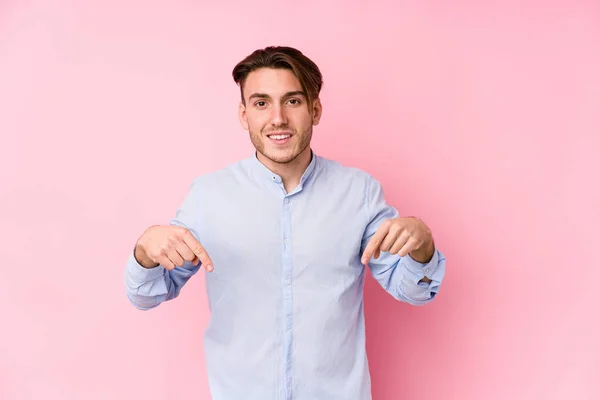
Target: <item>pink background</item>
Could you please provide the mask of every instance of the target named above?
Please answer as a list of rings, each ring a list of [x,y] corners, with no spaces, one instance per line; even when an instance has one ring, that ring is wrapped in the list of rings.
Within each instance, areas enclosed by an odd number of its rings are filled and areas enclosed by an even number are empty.
[[[324,116],[314,135],[316,153],[367,170],[383,182],[388,200],[405,215],[420,215],[430,226],[448,260],[448,272],[438,300],[421,309],[396,302],[369,278],[366,290],[367,333],[374,399],[600,399],[599,258],[600,190],[600,5],[591,1],[452,2],[414,1],[259,2],[125,1],[9,1],[0,2],[0,260],[0,399],[209,399],[201,336],[209,318],[201,273],[189,282],[178,299],[146,314],[130,306],[124,293],[123,272],[128,253],[147,225],[167,222],[185,195],[193,178],[253,154],[251,144],[235,117],[239,93],[229,74],[235,63],[256,48],[274,44],[297,46],[322,67]]]

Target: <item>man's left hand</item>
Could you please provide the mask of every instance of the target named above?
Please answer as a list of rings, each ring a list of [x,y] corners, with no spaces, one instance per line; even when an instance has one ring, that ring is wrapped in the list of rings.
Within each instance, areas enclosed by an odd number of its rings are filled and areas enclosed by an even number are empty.
[[[415,217],[400,217],[386,220],[382,223],[367,245],[360,261],[366,265],[373,255],[378,258],[381,251],[388,252],[392,254],[396,253],[400,256],[404,256],[408,254],[416,261],[426,263],[432,258],[434,250],[433,240],[431,232],[424,222]]]

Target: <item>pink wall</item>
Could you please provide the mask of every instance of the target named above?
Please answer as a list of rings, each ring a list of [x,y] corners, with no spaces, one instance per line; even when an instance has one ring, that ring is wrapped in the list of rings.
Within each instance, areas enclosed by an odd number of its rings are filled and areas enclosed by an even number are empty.
[[[423,309],[397,303],[369,278],[366,293],[368,347],[375,400],[420,399],[600,399],[599,301],[596,292],[600,283],[597,228],[600,222],[600,5],[592,1],[508,2],[414,2],[303,2],[298,10],[278,2],[211,5],[180,1],[45,2],[33,0],[0,2],[0,262],[0,399],[94,400],[99,399],[208,399],[201,337],[208,318],[202,275],[193,278],[177,300],[148,313],[136,311],[126,300],[122,278],[127,254],[147,225],[168,221],[195,177],[252,154],[250,142],[235,116],[239,91],[229,76],[234,63],[257,47],[281,43],[301,48],[320,65],[324,74],[324,118],[315,133],[314,148],[317,153],[369,171],[383,182],[388,199],[404,214],[420,215],[428,222],[448,260],[448,273],[438,300]]]

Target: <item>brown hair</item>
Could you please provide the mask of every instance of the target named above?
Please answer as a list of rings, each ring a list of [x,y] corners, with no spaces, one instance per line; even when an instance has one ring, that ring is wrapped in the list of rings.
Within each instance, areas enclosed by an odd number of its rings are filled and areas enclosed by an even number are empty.
[[[289,69],[295,74],[308,98],[309,105],[318,98],[323,84],[322,75],[317,65],[300,51],[294,48],[282,46],[270,46],[263,49],[258,49],[237,64],[234,68],[232,72],[233,79],[240,87],[242,101],[245,105],[243,90],[243,86],[249,74],[255,70],[262,68],[285,69]]]

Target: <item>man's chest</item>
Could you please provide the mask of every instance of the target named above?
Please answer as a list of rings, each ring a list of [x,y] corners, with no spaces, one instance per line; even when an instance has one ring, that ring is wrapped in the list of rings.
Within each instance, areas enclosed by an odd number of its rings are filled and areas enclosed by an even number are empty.
[[[279,270],[291,267],[296,275],[313,268],[323,268],[335,274],[345,274],[350,268],[359,266],[361,240],[365,229],[367,220],[362,200],[338,194],[319,195],[306,191],[290,196],[267,194],[257,191],[248,191],[236,194],[219,193],[204,198],[197,212],[194,229],[216,265],[220,263],[227,266],[227,271],[244,274],[248,268],[263,268]]]

